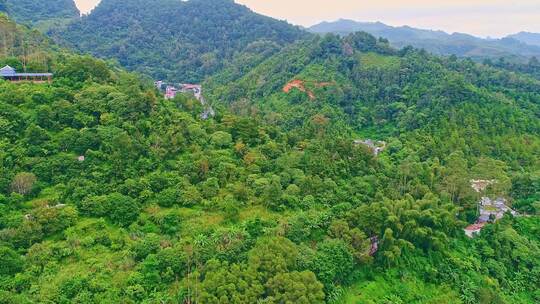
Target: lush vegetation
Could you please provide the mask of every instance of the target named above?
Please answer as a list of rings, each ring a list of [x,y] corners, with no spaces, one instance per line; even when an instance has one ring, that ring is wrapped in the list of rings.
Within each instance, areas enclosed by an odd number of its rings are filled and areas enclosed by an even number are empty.
[[[42,28],[50,27],[54,24],[63,23],[65,20],[79,17],[79,12],[73,0],[49,0],[45,1],[25,0],[0,0],[0,10],[6,13],[15,20],[20,23],[33,25]]]
[[[539,119],[540,84],[536,79],[455,58],[438,58],[410,48],[397,51],[389,47],[387,41],[376,39],[366,34],[358,33],[342,38],[330,35],[292,46],[260,64],[245,75],[238,74],[235,69],[226,70],[207,82],[215,101],[222,103],[239,115],[248,115],[282,127],[289,131],[311,128],[313,133],[323,137],[338,137],[348,133],[357,138],[372,138],[388,141],[387,151],[378,159],[391,167],[386,176],[392,176],[389,188],[378,194],[395,200],[408,195],[418,199],[432,194],[460,209],[458,218],[466,222],[475,222],[477,197],[470,187],[469,180],[488,177],[501,181],[490,195],[494,196],[503,195],[514,199],[515,207],[528,214],[538,214],[539,184]],[[410,291],[402,294],[399,290],[381,289],[398,297],[385,300],[395,302],[408,302],[451,301],[437,298],[446,293],[458,295],[454,302],[480,302],[483,283],[481,277],[489,272],[468,273],[466,280],[471,280],[477,286],[467,295],[450,287],[447,291],[440,289],[445,280],[433,282],[425,279],[426,266],[438,269],[448,257],[434,257],[434,248],[426,249],[428,259],[418,259],[419,253],[403,253],[408,243],[400,243],[398,254],[407,256],[395,264],[408,263],[404,266],[391,267],[386,277],[375,276],[376,280],[368,286],[380,292],[379,280],[389,284],[412,277],[413,282],[423,282],[426,290],[415,290],[406,285],[401,287]],[[476,266],[485,267],[486,257],[475,257],[468,242],[450,242],[452,247],[442,250],[459,259],[473,259]],[[283,93],[282,88],[293,79],[303,81],[307,91],[311,90],[315,98],[300,90]],[[384,230],[365,230],[384,221],[382,217],[361,228],[368,235],[383,235]],[[534,302],[534,298],[520,297],[500,301]],[[520,230],[526,240],[537,228],[530,230]],[[417,298],[423,292],[435,294],[431,300],[428,296]],[[445,281],[450,286],[462,283]],[[397,201],[392,201],[391,206],[397,209]],[[414,268],[410,264],[409,258],[414,259]],[[534,261],[538,257],[529,251]],[[445,236],[453,235],[445,230]],[[412,273],[411,269],[422,269]]]
[[[509,61],[504,59],[505,58],[500,58],[496,61],[490,60],[484,60],[484,64],[511,71],[527,74],[539,80],[540,80],[540,62],[537,57],[532,57],[526,64]]]
[[[182,2],[175,0],[103,0],[92,13],[62,29],[52,33],[53,37],[67,46],[101,57],[117,59],[125,68],[150,75],[157,79],[163,79],[179,82],[199,82],[206,76],[216,72],[237,53],[256,48],[274,49],[308,35],[301,30],[286,23],[253,13],[249,9],[230,0],[197,0]]]
[[[36,31],[32,31],[25,27],[16,24],[9,20],[6,15],[0,13],[0,66],[9,65],[21,72],[28,70],[31,71],[47,71],[51,64],[51,48],[56,48],[50,44],[48,39]]]
[[[451,303],[534,303],[540,301],[540,136],[540,82],[529,76],[454,58],[441,59],[410,48],[399,51],[363,32],[342,38],[331,35],[293,44],[277,52],[263,47],[232,56],[229,66],[207,82],[205,88],[217,111],[217,117],[200,121],[201,105],[187,95],[164,101],[151,84],[104,61],[50,48],[46,39],[5,19],[0,29],[13,34],[0,60],[29,69],[50,70],[56,74],[53,84],[10,83],[0,79],[0,303]],[[462,228],[476,220],[476,203],[482,195],[507,197],[525,217],[508,216],[486,227],[476,239],[465,238]],[[386,150],[376,157],[367,147],[353,143],[361,137],[387,141]],[[498,180],[482,194],[472,191],[469,179]],[[285,93],[282,88],[292,80],[302,80],[302,85]],[[33,41],[32,48],[21,48],[19,41]],[[26,54],[45,52],[47,60]]]
[[[504,57],[513,62],[526,63],[528,59],[534,56],[540,57],[540,45],[538,42],[538,34],[526,33],[521,33],[509,36],[499,39],[483,39],[471,35],[460,33],[449,34],[442,31],[425,30],[407,26],[395,27],[378,22],[373,23],[352,21],[343,19],[333,22],[323,22],[308,28],[312,32],[321,34],[330,33],[345,35],[359,31],[365,31],[377,37],[382,37],[389,40],[393,46],[400,48],[411,45],[417,48],[422,48],[434,54],[447,56],[454,55],[461,57],[473,58],[480,61],[484,59],[491,59],[496,60],[499,58]]]

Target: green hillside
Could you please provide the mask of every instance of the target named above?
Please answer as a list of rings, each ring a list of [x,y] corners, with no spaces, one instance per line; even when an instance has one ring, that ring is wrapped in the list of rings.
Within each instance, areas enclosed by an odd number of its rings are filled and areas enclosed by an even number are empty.
[[[246,7],[236,4],[230,0],[196,0],[183,2],[175,0],[104,0],[87,16],[63,29],[50,33],[61,43],[77,50],[90,53],[99,57],[117,59],[125,68],[150,75],[157,79],[186,82],[199,82],[206,76],[216,72],[236,54],[250,48],[259,48],[272,49],[290,43],[307,35],[305,32],[284,22],[253,13]]]
[[[540,199],[539,176],[540,119],[540,81],[530,77],[455,58],[441,59],[413,49],[393,50],[387,42],[362,33],[341,37],[330,35],[292,46],[260,64],[245,75],[236,74],[237,68],[226,70],[206,82],[214,101],[239,114],[258,118],[292,132],[309,129],[323,138],[347,135],[357,138],[369,138],[387,141],[387,150],[378,160],[391,167],[388,188],[378,195],[397,199],[405,195],[419,198],[432,194],[460,209],[458,218],[466,222],[475,221],[477,195],[472,192],[468,181],[482,176],[498,176],[507,183],[490,195],[510,196],[516,207],[527,213],[537,213]],[[440,249],[424,249],[427,256],[418,252],[418,244],[412,246],[414,254],[402,243],[378,257],[379,261],[396,258],[395,264],[387,260],[388,269],[382,274],[369,269],[356,286],[339,299],[348,303],[429,303],[435,301],[449,303],[533,303],[539,295],[524,291],[513,294],[499,278],[495,288],[486,276],[494,270],[490,268],[491,258],[474,252],[479,246],[455,241],[446,244],[441,257],[435,257]],[[459,264],[472,258],[480,266],[474,271],[438,259],[454,259]],[[288,84],[301,81],[303,87],[284,92]],[[393,220],[406,222],[407,210]],[[320,165],[331,168],[335,161],[322,160]],[[361,212],[379,208],[377,204],[370,203]],[[490,238],[498,238],[496,231],[478,244],[482,244]],[[359,217],[365,220],[362,214],[353,212],[352,218]],[[521,267],[528,267],[518,261],[514,266]],[[376,229],[367,235],[383,233]],[[386,233],[395,233],[397,229],[391,228]],[[531,254],[532,260],[538,261],[538,256]],[[434,279],[425,278],[431,271]],[[399,208],[395,201],[390,209]],[[410,285],[403,280],[415,282]]]
[[[37,31],[31,30],[24,26],[17,25],[10,20],[6,15],[0,13],[0,68],[6,65],[10,65],[20,71],[46,71],[50,69],[51,61],[51,49],[56,49],[56,47],[51,45],[49,40]]]
[[[427,30],[415,28],[408,26],[394,27],[378,22],[359,22],[350,20],[341,19],[333,22],[325,22],[312,26],[308,30],[314,33],[322,34],[331,33],[345,35],[359,31],[364,31],[378,37],[387,38],[394,47],[401,48],[410,45],[415,47],[424,49],[434,54],[448,56],[452,55],[463,57],[472,58],[478,61],[486,59],[497,59],[503,57],[515,63],[526,63],[532,56],[540,57],[540,45],[534,41],[534,34],[527,35],[521,34],[512,35],[499,39],[485,39],[462,33],[454,33],[450,34],[442,31]]]
[[[209,80],[207,86],[216,101],[233,106],[247,101],[263,110],[261,116],[273,116],[278,113],[278,122],[295,128],[305,123],[302,117],[323,113],[332,121],[343,121],[355,131],[379,138],[402,136],[409,132],[425,131],[444,141],[448,136],[434,132],[473,132],[474,137],[462,136],[466,140],[486,140],[483,144],[469,142],[464,144],[475,149],[462,147],[465,153],[478,156],[488,153],[499,153],[498,158],[511,152],[515,147],[508,147],[503,151],[491,148],[502,132],[513,138],[517,133],[534,135],[539,130],[538,117],[539,81],[525,75],[517,74],[474,63],[469,60],[445,59],[431,56],[424,52],[408,48],[399,51],[391,48],[385,40],[378,40],[366,33],[356,33],[343,38],[331,35],[296,44],[263,62],[245,74],[236,73],[237,68],[227,69]],[[283,88],[292,80],[300,80],[315,98],[299,90],[284,93]],[[453,146],[439,154],[426,153],[440,158],[459,147]],[[465,130],[462,121],[467,121],[469,130]],[[520,117],[520,123],[516,123],[514,116]]]
[[[60,24],[66,20],[79,17],[80,13],[73,0],[49,0],[45,1],[27,0],[0,0],[0,11],[3,11],[9,14],[11,18],[22,24],[26,24],[36,26],[42,28],[46,28],[56,24]]]
[[[238,37],[233,48],[218,40],[212,51],[228,55],[215,68],[218,73],[204,84],[204,92],[217,111],[216,117],[201,121],[202,105],[188,94],[164,100],[150,82],[101,60],[58,49],[37,33],[0,18],[0,38],[12,35],[2,43],[0,61],[30,70],[54,72],[53,84],[13,83],[0,79],[0,303],[300,303],[465,303],[535,303],[540,301],[540,111],[540,82],[529,76],[453,58],[441,59],[413,49],[397,50],[367,34],[358,33],[342,38],[333,35],[287,44],[296,34],[273,43],[260,42],[258,30]],[[476,220],[480,196],[503,197],[521,216],[508,215],[487,224],[477,238],[467,239],[462,229]],[[145,57],[151,54],[144,40],[124,40],[125,44]],[[479,193],[472,190],[471,179],[495,180]],[[384,140],[380,153],[355,140]],[[210,71],[186,70],[174,77],[201,77]],[[33,42],[32,53],[44,54],[28,60],[28,42]],[[232,50],[241,45],[251,45],[241,54]],[[126,34],[140,38],[135,26]],[[189,1],[210,7],[211,1]]]

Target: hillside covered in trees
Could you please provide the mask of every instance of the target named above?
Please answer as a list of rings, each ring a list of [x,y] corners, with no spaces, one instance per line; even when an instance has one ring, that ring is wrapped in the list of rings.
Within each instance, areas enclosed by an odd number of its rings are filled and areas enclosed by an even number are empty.
[[[0,34],[10,33],[11,38],[4,41],[0,61],[32,71],[50,71],[56,74],[52,84],[0,83],[0,303],[394,303],[535,303],[540,301],[540,119],[540,81],[527,75],[455,58],[439,58],[411,48],[397,50],[367,34],[315,37],[262,53],[254,46],[242,54],[233,54],[228,64],[205,83],[205,93],[218,112],[215,118],[200,120],[201,105],[188,94],[165,101],[150,83],[105,61],[60,50],[34,32],[4,19],[0,23]],[[477,203],[482,196],[503,197],[523,216],[508,216],[487,225],[476,238],[468,239],[462,229],[477,219]],[[385,149],[377,154],[358,139],[385,140]],[[496,180],[480,193],[472,190],[470,179]]]
[[[16,24],[12,21],[4,14],[0,13],[0,66],[10,65],[20,71],[45,71],[49,69],[51,62],[51,49],[56,49],[56,47],[50,43],[49,39],[45,37],[37,31],[28,29],[27,27]]]
[[[307,33],[282,21],[256,14],[246,7],[236,4],[231,0],[195,0],[182,2],[175,0],[103,0],[90,14],[64,28],[50,33],[53,37],[64,45],[100,57],[117,59],[122,65],[130,70],[144,73],[158,79],[187,82],[199,82],[206,76],[217,71],[236,54],[248,49],[275,50],[284,45],[306,36]]]
[[[495,179],[501,182],[491,195],[509,197],[523,213],[538,214],[540,191],[538,182],[539,172],[540,122],[539,117],[540,83],[537,79],[465,60],[435,57],[411,48],[395,50],[383,39],[378,40],[364,32],[341,37],[329,35],[293,45],[259,64],[246,74],[238,73],[238,68],[227,69],[209,80],[206,85],[212,93],[214,102],[222,104],[237,114],[257,117],[268,123],[281,126],[289,132],[309,128],[321,137],[336,137],[347,133],[343,129],[336,132],[334,128],[346,128],[353,138],[371,138],[387,142],[387,150],[377,161],[395,165],[388,173],[393,181],[383,195],[395,199],[409,195],[419,198],[430,193],[460,209],[458,219],[471,223],[475,221],[478,197],[471,188],[469,180],[481,178]],[[376,294],[379,287],[391,292],[391,284],[387,279],[361,286]],[[405,245],[401,244],[398,251],[385,254],[385,258],[397,258],[397,264],[415,262],[402,260],[393,254],[402,255]],[[426,303],[412,295],[399,295],[394,301]],[[483,297],[466,300],[462,289],[461,301],[475,303],[497,303],[504,300],[479,300]],[[432,259],[428,264],[439,272],[442,265]],[[532,298],[505,300],[527,303],[535,302]],[[409,278],[415,281],[426,274],[422,270]],[[528,180],[525,191],[518,180]],[[424,269],[425,260],[412,268]],[[329,167],[332,161],[320,161],[323,167]],[[475,286],[483,286],[485,282],[476,281]],[[486,266],[481,258],[478,265]],[[414,253],[414,259],[423,254]]]
[[[274,56],[258,64],[247,73],[239,73],[236,67],[225,70],[208,81],[207,87],[215,101],[243,110],[249,109],[244,104],[257,106],[260,116],[278,120],[273,122],[294,128],[304,123],[301,118],[323,113],[332,121],[342,121],[361,134],[370,135],[379,138],[403,136],[408,132],[426,131],[434,139],[448,140],[447,136],[435,132],[474,132],[467,135],[459,133],[458,137],[467,140],[487,140],[481,143],[465,143],[480,150],[463,151],[480,156],[491,150],[495,153],[490,156],[503,157],[520,145],[510,146],[504,151],[495,152],[493,140],[505,132],[509,132],[506,136],[514,138],[517,132],[528,135],[535,141],[539,126],[538,116],[539,80],[527,75],[514,73],[466,60],[459,60],[455,57],[443,58],[428,55],[425,51],[408,48],[398,50],[391,48],[385,39],[376,39],[367,33],[355,33],[342,38],[335,35],[328,35],[292,45]],[[301,82],[304,87],[288,92],[285,88],[294,82]],[[439,155],[429,151],[426,155],[441,157],[460,147],[453,146]],[[523,121],[515,123],[513,117],[520,117]],[[461,121],[468,121],[466,131]],[[533,166],[537,164],[533,161],[528,165]]]
[[[526,33],[521,33],[509,36],[499,39],[485,39],[462,33],[457,33],[449,34],[443,31],[438,31],[419,29],[408,26],[394,27],[378,22],[359,22],[351,20],[342,19],[332,22],[324,22],[311,26],[308,31],[321,34],[331,33],[345,35],[360,31],[364,31],[378,37],[388,39],[393,46],[399,48],[405,47],[411,45],[417,48],[422,48],[434,54],[448,56],[453,55],[471,58],[481,61],[485,59],[497,59],[503,57],[514,62],[524,63],[534,56],[540,58],[540,45],[537,38],[538,34]]]
[[[64,22],[67,20],[79,17],[80,13],[73,0],[49,0],[45,1],[27,0],[0,0],[0,12],[6,13],[15,20],[20,23],[41,27],[45,27]]]

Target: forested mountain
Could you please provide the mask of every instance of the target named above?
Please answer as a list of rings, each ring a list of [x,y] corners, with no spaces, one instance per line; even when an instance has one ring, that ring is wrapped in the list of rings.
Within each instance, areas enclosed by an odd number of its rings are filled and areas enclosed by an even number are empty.
[[[497,191],[499,195],[514,195],[514,204],[526,212],[538,212],[540,148],[540,82],[533,78],[454,58],[442,59],[414,49],[395,50],[385,42],[362,32],[343,37],[331,35],[289,47],[235,80],[234,71],[224,71],[208,81],[214,100],[225,104],[236,113],[255,117],[293,132],[298,129],[309,130],[321,138],[337,137],[345,133],[334,128],[346,125],[352,128],[353,137],[387,141],[387,151],[377,161],[391,166],[385,176],[388,187],[377,194],[395,200],[404,195],[419,199],[432,194],[461,210],[459,218],[467,222],[474,222],[477,198],[470,188],[469,180],[482,176],[509,182]],[[407,273],[398,275],[392,271],[370,283],[360,280],[353,294],[346,295],[347,301],[369,302],[379,296],[393,303],[428,303],[435,300],[448,303],[532,303],[538,300],[537,296],[527,297],[539,286],[513,294],[511,284],[499,282],[498,292],[494,292],[481,277],[492,275],[494,261],[467,245],[437,243],[447,249],[440,249],[461,261],[454,264],[433,257],[424,259],[418,249],[432,251],[415,242],[417,236],[393,247],[396,251],[380,253],[387,264],[396,259],[413,266],[389,268]],[[420,290],[399,294],[400,287],[390,287],[405,278]],[[458,264],[476,256],[479,268],[466,273]],[[389,233],[395,238],[401,228],[371,231],[368,227],[367,235],[382,235]],[[315,162],[331,172],[338,169],[333,166],[337,161],[322,159]],[[430,284],[435,282],[439,286],[456,286],[446,290],[433,291]],[[380,206],[373,203],[361,204],[363,212]],[[523,177],[531,191],[518,190]],[[432,269],[434,277],[426,280],[427,269]],[[461,259],[455,250],[467,252]],[[382,177],[378,167],[373,176]],[[387,208],[399,208],[395,201]],[[518,267],[530,267],[517,261]],[[416,248],[413,255],[406,248]],[[506,263],[504,272],[511,271]],[[530,279],[537,278],[532,271]],[[402,224],[407,227],[405,216]],[[432,292],[438,296],[425,295]],[[532,260],[540,261],[537,255]]]
[[[104,61],[58,49],[35,32],[4,19],[0,23],[0,38],[9,34],[3,44],[0,62],[37,71],[49,70],[55,74],[53,84],[14,83],[0,80],[0,303],[300,303],[404,303],[525,304],[540,302],[540,81],[526,75],[455,58],[439,58],[411,48],[398,50],[366,33],[309,37],[279,50],[278,43],[252,42],[246,53],[230,54],[228,66],[205,82],[205,93],[217,110],[216,117],[201,121],[201,104],[187,94],[165,101],[151,84]],[[498,221],[490,220],[478,236],[469,240],[462,229],[478,218],[477,203],[482,196],[502,197],[523,216],[506,215]],[[470,179],[496,180],[478,193],[472,189]],[[357,140],[367,139],[385,141],[379,152]],[[189,1],[203,6],[219,2]]]
[[[389,26],[379,22],[374,23],[362,22],[342,19],[334,22],[325,22],[312,26],[309,30],[315,33],[334,33],[344,35],[358,31],[365,31],[377,37],[382,37],[389,40],[393,46],[400,48],[411,45],[417,48],[422,48],[434,54],[441,55],[454,55],[462,57],[468,57],[479,60],[488,58],[495,59],[503,57],[520,62],[525,62],[531,57],[535,56],[540,58],[540,45],[536,44],[526,44],[532,40],[518,39],[519,36],[511,36],[501,39],[483,39],[469,35],[460,33],[449,34],[442,31],[435,31],[413,28],[408,26],[396,27]]]
[[[115,58],[124,66],[131,70],[141,72],[160,79],[188,82],[197,82],[218,70],[236,54],[250,48],[258,48],[273,49],[306,36],[305,32],[284,22],[253,13],[246,7],[236,4],[231,0],[195,0],[189,1],[167,0],[103,0],[89,15],[59,31],[51,34],[66,46],[104,58]]]
[[[79,17],[80,13],[73,0],[48,0],[44,1],[28,0],[0,0],[0,10],[5,12],[16,21],[20,23],[43,27],[69,19]]]
[[[509,35],[508,38],[512,38],[527,44],[532,45],[540,46],[540,33],[520,32],[520,33]]]

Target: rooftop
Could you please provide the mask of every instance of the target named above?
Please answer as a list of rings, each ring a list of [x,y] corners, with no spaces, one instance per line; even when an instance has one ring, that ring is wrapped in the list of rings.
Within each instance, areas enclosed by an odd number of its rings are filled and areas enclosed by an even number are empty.
[[[0,69],[0,75],[5,76],[10,76],[16,74],[16,73],[15,69],[8,65],[6,65],[6,66]]]
[[[487,223],[481,223],[479,224],[473,224],[465,228],[465,230],[470,231],[477,231],[482,229],[486,224]]]

